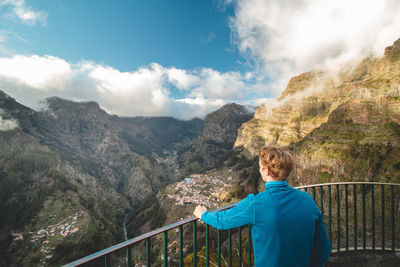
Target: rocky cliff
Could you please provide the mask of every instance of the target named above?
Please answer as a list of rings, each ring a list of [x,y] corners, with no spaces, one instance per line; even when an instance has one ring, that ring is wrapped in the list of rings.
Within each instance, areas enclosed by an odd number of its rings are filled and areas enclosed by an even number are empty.
[[[204,127],[198,138],[194,139],[191,145],[184,150],[181,151],[179,159],[181,168],[183,169],[183,173],[187,174],[205,171],[203,170],[214,168],[231,154],[234,143],[237,137],[237,131],[241,125],[251,119],[253,113],[243,106],[233,103],[224,106],[218,110],[207,115],[204,123]]]
[[[293,150],[299,164],[295,174],[298,183],[304,183],[339,180],[367,180],[400,181],[399,153],[400,137],[399,132],[400,124],[400,39],[386,49],[382,58],[369,57],[356,66],[348,67],[340,72],[333,74],[327,71],[316,71],[305,73],[291,79],[275,106],[258,108],[253,119],[242,125],[235,143],[235,147],[242,147],[250,157],[255,155],[262,146],[269,144],[288,146]]]

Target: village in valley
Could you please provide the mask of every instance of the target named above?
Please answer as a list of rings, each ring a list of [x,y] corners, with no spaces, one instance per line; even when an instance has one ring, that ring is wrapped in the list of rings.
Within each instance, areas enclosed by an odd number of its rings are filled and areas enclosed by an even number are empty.
[[[193,174],[183,180],[171,186],[166,190],[167,196],[171,200],[175,201],[175,205],[179,205],[192,204],[205,206],[207,209],[219,207],[217,206],[226,198],[226,194],[231,186],[232,177],[223,175]]]
[[[181,206],[181,208],[171,210],[179,211],[179,217],[174,219],[182,219],[187,216],[192,216],[186,211],[192,210],[195,205],[202,205],[209,209],[215,209],[223,204],[231,187],[232,177],[231,170],[227,170],[223,173],[193,174],[188,176],[181,181],[167,186],[163,191],[162,196],[168,202],[171,207],[176,206]],[[14,238],[14,242],[21,240],[26,240],[40,247],[40,251],[43,256],[40,264],[45,265],[46,260],[53,258],[53,251],[57,243],[80,231],[86,216],[82,210],[62,219],[56,217],[56,215],[49,215],[47,221],[49,225],[40,227],[37,231],[16,232],[12,231],[11,233]],[[171,256],[178,253],[178,244],[174,241],[168,245],[168,250]],[[188,249],[189,245],[185,244],[183,249],[184,253]],[[163,259],[163,254],[159,256]],[[135,266],[141,266],[140,263]]]
[[[58,221],[56,219],[56,215],[49,215],[49,221],[55,221],[55,224],[49,225],[40,229],[35,232],[21,232],[17,233],[13,231],[11,233],[14,238],[14,241],[22,240],[26,239],[35,244],[41,247],[40,252],[44,255],[46,259],[52,258],[51,251],[55,249],[54,243],[59,240],[63,240],[69,236],[75,234],[80,230],[81,220],[85,217],[85,213],[81,211],[69,216],[62,220]]]
[[[183,180],[167,186],[158,194],[158,197],[161,201],[163,208],[168,212],[166,224],[181,220],[192,216],[196,205],[200,205],[205,206],[208,210],[212,210],[227,204],[226,202],[228,194],[232,187],[232,170],[226,168],[225,170],[216,172],[211,172],[200,174],[192,174],[184,178]],[[179,243],[172,241],[168,246],[168,256],[172,262],[177,262],[179,255]],[[183,244],[183,252],[185,253],[190,247],[190,242]],[[171,234],[171,240],[178,236],[178,228]],[[162,261],[165,258],[162,252],[159,256]],[[134,266],[144,266],[140,263]]]

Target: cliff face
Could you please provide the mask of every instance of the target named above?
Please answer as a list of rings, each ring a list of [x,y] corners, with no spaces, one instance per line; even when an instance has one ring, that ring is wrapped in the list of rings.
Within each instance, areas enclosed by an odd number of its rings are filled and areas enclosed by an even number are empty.
[[[207,115],[204,123],[204,127],[201,133],[200,138],[205,141],[208,140],[212,140],[218,143],[224,143],[231,146],[233,145],[237,137],[237,131],[244,121],[245,122],[251,119],[252,113],[243,106],[233,103],[224,106],[218,110]]]
[[[162,183],[171,179],[159,164],[147,156],[151,150],[143,151],[143,142],[138,141],[135,145],[134,134],[129,130],[136,127],[134,123],[123,123],[121,119],[116,116],[111,116],[101,109],[98,104],[93,102],[79,103],[54,97],[48,99],[48,109],[34,114],[32,121],[35,127],[28,129],[30,135],[60,154],[61,159],[66,161],[76,168],[95,177],[100,182],[104,183],[128,197],[134,199],[142,199],[148,194],[157,189]]]
[[[259,107],[253,119],[242,125],[235,143],[235,147],[242,147],[253,157],[263,145],[276,144],[282,146],[289,146],[293,151],[299,164],[295,174],[298,183],[323,182],[335,180],[383,180],[400,181],[400,154],[397,152],[400,144],[399,128],[400,124],[400,38],[391,46],[385,49],[384,55],[381,59],[373,58],[367,58],[350,71],[344,69],[339,75],[333,76],[326,72],[313,72],[305,73],[291,79],[286,89],[274,107]]]
[[[190,146],[181,151],[179,158],[180,164],[183,169],[184,174],[199,172],[216,167],[220,161],[221,161],[231,153],[235,141],[237,137],[238,129],[242,124],[250,119],[254,115],[243,106],[233,103],[224,106],[218,110],[206,116],[203,129],[198,138],[194,139]]]
[[[285,146],[298,142],[315,128],[327,121],[329,115],[345,98],[342,88],[336,88],[332,79],[320,73],[310,72],[295,77],[291,79],[286,89],[276,104],[271,107],[262,106],[257,109],[253,119],[241,126],[238,133],[238,137],[235,143],[235,147],[243,146],[251,155],[255,155],[261,147],[267,144],[275,144]],[[335,89],[335,93],[324,94],[324,89],[333,91]]]

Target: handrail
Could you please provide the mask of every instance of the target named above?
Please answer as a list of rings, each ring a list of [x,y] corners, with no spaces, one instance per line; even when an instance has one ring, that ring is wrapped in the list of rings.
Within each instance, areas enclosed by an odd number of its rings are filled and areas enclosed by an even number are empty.
[[[78,266],[111,253],[118,250],[122,249],[139,242],[162,233],[164,232],[189,223],[198,220],[193,215],[192,217],[182,220],[166,226],[162,227],[141,235],[120,243],[102,250],[70,263],[62,266],[64,267]],[[215,211],[219,211],[228,209],[236,205],[238,203],[234,203],[212,210]]]
[[[351,185],[356,184],[375,185],[388,185],[399,186],[400,184],[394,183],[389,183],[371,182],[336,182],[334,183],[329,183],[317,184],[301,186],[294,187],[294,188],[299,189],[318,187],[322,186],[339,185]]]
[[[343,185],[345,186],[346,208],[346,250],[358,250],[361,248],[357,246],[357,216],[356,185],[362,185],[362,189],[363,211],[362,215],[363,221],[363,244],[362,249],[367,250],[371,248],[366,246],[365,234],[366,228],[365,197],[366,199],[365,185],[380,185],[382,189],[382,222],[383,228],[382,245],[379,249],[385,249],[384,216],[384,186],[389,186],[392,188],[391,193],[392,211],[392,250],[395,250],[394,231],[394,221],[395,217],[394,212],[394,186],[400,186],[400,184],[394,183],[364,182],[335,182],[337,183],[314,184],[315,185],[298,186],[293,188],[306,191],[311,187],[314,200],[316,201],[316,188],[320,187],[320,207],[324,214],[323,205],[324,204],[322,187],[328,187],[329,205],[329,214],[328,229],[330,237],[332,237],[331,222],[332,216],[331,209],[332,205],[331,200],[331,188],[336,186],[337,200],[337,210],[338,214],[337,219],[337,224],[338,236],[336,252],[339,252],[341,248],[340,243],[340,207],[339,186]],[[180,234],[181,236],[182,226],[187,224],[193,222],[194,242],[194,247],[196,243],[196,224],[197,218],[192,217],[179,221],[144,234],[102,250],[62,266],[66,267],[79,266],[79,265],[92,261],[101,257],[106,257],[106,266],[108,255],[115,251],[127,248],[130,254],[130,248],[132,245],[144,240],[149,241],[151,237],[164,233],[164,252],[166,248],[165,242],[167,241],[166,231],[179,227]],[[354,211],[354,248],[349,248],[348,241],[349,240],[348,225],[349,220],[348,215],[348,185],[353,185]],[[238,203],[233,203],[213,210],[218,211],[225,210],[235,206]],[[376,215],[375,214],[374,202],[375,203],[373,191],[372,192],[372,216]],[[372,249],[376,249],[378,248],[375,244],[375,232],[374,232]],[[373,232],[375,229],[375,219],[372,220]],[[196,253],[194,250],[194,265],[196,265]],[[206,237],[208,241],[208,228],[207,226]],[[229,243],[230,241],[230,237],[231,233],[229,231]],[[249,252],[250,250],[250,238],[249,240]],[[249,264],[251,258],[249,256]],[[130,266],[128,261],[128,266]]]

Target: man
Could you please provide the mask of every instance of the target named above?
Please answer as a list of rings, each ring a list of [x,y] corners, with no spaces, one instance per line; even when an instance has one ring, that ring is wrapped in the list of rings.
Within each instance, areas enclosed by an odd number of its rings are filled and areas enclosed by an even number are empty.
[[[271,146],[265,146],[259,152],[259,161],[260,173],[265,183],[266,190],[255,195],[251,194],[241,201],[234,207],[225,211],[209,212],[203,206],[197,206],[194,212],[196,217],[218,229],[228,229],[250,224],[253,242],[255,267],[266,266],[323,266],[329,258],[331,249],[322,215],[311,196],[305,192],[293,188],[288,185],[286,180],[293,168],[294,161],[290,153],[279,147]]]

